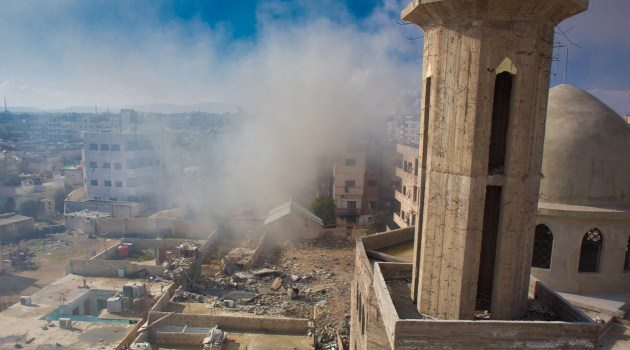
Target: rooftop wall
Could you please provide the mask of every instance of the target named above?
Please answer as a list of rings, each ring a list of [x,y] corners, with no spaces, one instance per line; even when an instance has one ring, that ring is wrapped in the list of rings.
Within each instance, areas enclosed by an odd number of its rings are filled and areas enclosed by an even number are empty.
[[[386,281],[410,277],[410,264],[376,263],[374,267],[373,285],[391,348],[402,349],[432,348],[437,349],[466,349],[482,347],[488,349],[556,349],[560,348],[583,349],[596,349],[599,327],[575,309],[571,310],[568,302],[551,292],[544,286],[534,282],[533,291],[541,293],[535,296],[551,302],[549,306],[576,322],[522,321],[480,321],[420,319],[400,319],[391,298]]]

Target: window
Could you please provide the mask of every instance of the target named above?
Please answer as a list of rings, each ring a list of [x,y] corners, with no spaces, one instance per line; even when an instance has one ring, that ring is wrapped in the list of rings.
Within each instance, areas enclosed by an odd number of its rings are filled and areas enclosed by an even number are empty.
[[[98,144],[89,144],[89,150],[98,150]]]
[[[368,208],[371,209],[376,209],[376,202],[374,201],[368,201]]]
[[[123,185],[122,181],[115,181],[115,187],[123,187]]]
[[[586,233],[583,238],[581,248],[578,272],[599,272],[599,264],[601,255],[601,251],[603,243],[603,235],[597,228],[593,228]]]
[[[367,183],[369,187],[376,187],[378,185],[378,181],[376,180],[368,180]]]
[[[111,167],[111,163],[107,162],[104,162],[102,167],[108,169],[112,168]]]
[[[354,180],[346,180],[345,184],[343,186],[347,194],[349,190],[350,192],[350,188],[353,187],[354,187],[355,183]]]
[[[110,151],[120,151],[120,145],[118,144],[112,144],[110,149],[112,150]]]
[[[624,271],[630,271],[630,235],[628,238],[626,249],[625,259],[624,266]]]
[[[100,150],[103,151],[109,151],[110,147],[109,149],[109,144],[101,144],[100,146]]]
[[[126,160],[126,165],[127,169],[136,169],[148,167],[153,165],[153,160],[149,158],[137,158],[133,159],[130,159]]]
[[[345,159],[345,165],[348,166],[355,166],[356,164],[356,159]]]
[[[347,201],[347,208],[350,209],[356,209],[356,203],[358,202],[354,201]]]
[[[91,180],[90,182],[91,186],[98,186],[98,180]]]
[[[550,269],[552,255],[553,243],[553,235],[551,230],[547,226],[543,224],[538,224],[535,229],[535,235],[533,249],[532,262],[531,266],[537,268]]]
[[[89,167],[93,169],[96,168],[97,168],[97,162],[90,162],[89,165],[90,165]]]
[[[492,118],[488,164],[489,174],[503,174],[506,155],[508,129],[511,105],[511,96],[513,75],[508,72],[498,73],[495,79],[494,98],[493,103]]]
[[[111,187],[111,180],[104,180],[104,186],[107,187]]]
[[[117,163],[119,162],[115,163],[114,164],[114,169],[118,170],[122,169],[122,163]]]

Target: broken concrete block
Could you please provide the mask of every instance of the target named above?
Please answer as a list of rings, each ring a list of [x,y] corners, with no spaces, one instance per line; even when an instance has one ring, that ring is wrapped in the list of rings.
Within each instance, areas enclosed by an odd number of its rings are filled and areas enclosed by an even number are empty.
[[[235,263],[227,259],[222,259],[223,268],[226,273],[226,274],[231,275],[236,272],[242,271],[242,268]]]
[[[288,295],[290,299],[296,299],[298,296],[298,289],[294,288],[287,288],[287,295]]]
[[[271,289],[274,290],[278,290],[282,285],[282,279],[280,277],[276,277],[271,286]]]

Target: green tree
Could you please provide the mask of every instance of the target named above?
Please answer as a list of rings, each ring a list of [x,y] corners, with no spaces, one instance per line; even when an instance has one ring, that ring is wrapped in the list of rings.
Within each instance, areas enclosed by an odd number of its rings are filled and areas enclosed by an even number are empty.
[[[369,220],[368,225],[367,234],[371,234],[379,232],[382,232],[386,230],[386,223],[385,218],[382,212],[376,212]]]
[[[21,215],[32,217],[36,217],[38,212],[39,206],[39,201],[35,199],[28,199],[23,202],[20,205],[18,210]]]
[[[335,210],[336,208],[334,201],[330,198],[320,197],[313,200],[310,206],[311,211],[316,215],[321,218],[324,223],[324,226],[328,227],[330,226],[334,226],[336,222]]]

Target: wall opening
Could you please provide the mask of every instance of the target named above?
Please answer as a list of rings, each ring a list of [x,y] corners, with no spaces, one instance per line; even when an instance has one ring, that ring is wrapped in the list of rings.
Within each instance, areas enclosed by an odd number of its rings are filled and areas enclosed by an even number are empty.
[[[624,266],[624,271],[626,272],[630,271],[630,237],[629,235],[626,247],[625,259]]]
[[[543,224],[538,224],[535,229],[535,235],[533,248],[532,263],[531,267],[546,269],[550,269],[551,263],[552,254],[553,246],[553,234],[549,227]]]
[[[510,113],[513,75],[508,72],[503,72],[496,75],[494,93],[490,142],[488,165],[488,170],[489,174],[503,174],[506,155],[508,126]]]
[[[499,186],[486,186],[486,192],[484,210],[482,238],[479,265],[479,274],[477,284],[477,295],[478,305],[477,309],[482,310],[489,310],[491,305],[492,292],[493,286],[497,243],[499,227],[499,221],[501,210],[501,198],[502,188]]]
[[[599,272],[599,266],[603,241],[603,235],[597,228],[593,228],[584,235],[581,246],[579,265],[578,272]]]
[[[425,80],[424,93],[424,102],[423,100],[424,112],[422,121],[421,138],[421,142],[422,152],[420,161],[422,169],[426,170],[427,162],[429,131],[430,124],[429,123],[432,80],[431,76],[427,76]],[[421,233],[421,229],[424,211],[424,192],[426,184],[426,177],[419,173],[419,191],[417,204],[418,206],[418,214],[417,218],[418,224],[416,230]],[[412,284],[412,299],[415,304],[418,300],[419,276],[418,269],[414,268],[414,272]],[[416,244],[415,261],[419,261],[421,251],[419,245]],[[430,71],[430,66],[428,66],[428,70]]]

